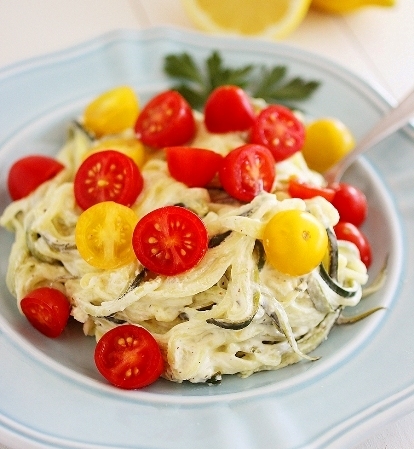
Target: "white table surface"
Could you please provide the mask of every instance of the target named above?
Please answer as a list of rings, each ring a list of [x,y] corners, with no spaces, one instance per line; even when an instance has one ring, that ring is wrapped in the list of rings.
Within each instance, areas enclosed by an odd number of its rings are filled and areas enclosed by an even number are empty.
[[[193,29],[178,0],[0,0],[0,68],[28,58],[67,48],[115,29],[141,29],[158,25],[171,25],[187,29]],[[397,0],[397,6],[392,9],[367,8],[346,16],[332,16],[311,11],[297,30],[283,42],[317,53],[329,58],[383,89],[390,95],[390,99],[400,100],[414,85],[414,0]],[[393,422],[371,434],[357,446],[349,449],[412,449],[414,445],[414,412],[402,417],[398,416]]]

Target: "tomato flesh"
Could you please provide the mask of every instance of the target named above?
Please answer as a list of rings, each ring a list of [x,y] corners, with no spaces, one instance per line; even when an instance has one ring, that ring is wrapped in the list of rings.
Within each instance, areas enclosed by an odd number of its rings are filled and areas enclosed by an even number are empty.
[[[111,150],[106,150],[92,154],[81,164],[76,173],[74,181],[74,193],[77,204],[84,210],[100,202],[109,201],[113,201],[126,206],[131,206],[135,201],[142,190],[144,182],[140,170],[132,159],[119,151]]]
[[[368,269],[372,262],[372,253],[371,246],[368,239],[362,231],[357,227],[353,224],[348,222],[340,221],[334,228],[337,239],[341,240],[345,240],[354,243],[357,247],[359,251],[361,260]]]
[[[204,223],[196,214],[187,209],[177,206],[166,206],[155,210],[147,214],[138,222],[133,234],[132,243],[137,259],[148,269],[158,274],[167,275],[175,275],[186,271],[198,264],[207,251],[208,241],[208,235]]]
[[[45,182],[55,177],[65,166],[58,161],[50,157],[39,155],[30,155],[17,160],[11,167],[8,176],[8,188],[10,196],[14,202],[27,196]]]
[[[291,156],[302,148],[305,138],[305,128],[301,121],[296,117],[290,109],[281,105],[270,105],[260,112],[253,125],[250,139],[251,143],[261,144],[270,149],[276,162],[279,162]]]
[[[221,184],[228,194],[241,201],[249,202],[262,191],[271,191],[275,178],[275,161],[270,151],[262,145],[246,144],[233,150],[224,158],[219,171],[219,179]]]
[[[146,329],[133,325],[127,324],[113,328],[104,334],[98,342],[94,354],[94,358],[97,369],[110,383],[117,387],[124,389],[137,389],[142,388],[156,381],[162,373],[164,368],[164,364],[161,352],[157,342],[151,334]]]
[[[327,250],[328,244],[328,239],[326,231],[322,224],[311,214],[307,212],[294,209],[281,211],[275,214],[265,226],[263,238],[263,243],[267,259],[272,266],[282,273],[293,276],[300,276],[309,273],[320,264]]]
[[[250,129],[253,123],[255,116],[253,107],[247,94],[240,87],[232,85],[224,85],[216,88],[209,96],[205,104],[204,113],[204,121],[208,131],[214,133],[225,133],[239,131],[244,131]]]
[[[150,100],[141,111],[135,124],[135,131],[137,136],[144,144],[154,148],[162,148],[168,146],[174,146],[183,145],[190,141],[194,136],[196,131],[196,126],[191,107],[183,97],[176,91],[170,90],[157,95]]]
[[[353,135],[343,122],[337,119],[329,118],[323,118],[311,122],[306,128],[306,137],[302,149],[302,153],[309,168],[322,173],[326,171],[341,159],[354,147],[355,143]]]
[[[114,202],[109,201],[107,202],[102,202],[90,207],[81,214],[76,225],[75,234],[75,239],[78,251],[84,260],[91,265],[97,268],[110,270],[118,268],[134,261],[135,257],[131,242],[133,231],[138,220],[138,218],[133,210],[125,206]]]
[[[112,135],[120,133],[125,130],[133,127],[139,112],[139,102],[133,89],[128,86],[120,86],[103,93],[93,100],[85,109],[83,119],[83,124],[85,128],[99,138],[105,135]]]
[[[335,194],[332,203],[337,210],[340,216],[340,220],[343,221],[352,223],[358,227],[364,222],[368,211],[368,203],[365,195],[361,190],[356,187],[346,183],[340,183],[331,187],[335,190]]]
[[[103,151],[108,150],[112,150],[120,152],[131,158],[136,164],[140,168],[144,165],[145,159],[145,149],[143,144],[135,138],[108,138],[101,140],[90,149],[87,153],[84,158],[85,159],[89,156],[94,153]]]
[[[165,148],[168,167],[171,176],[190,187],[204,187],[211,181],[216,174],[223,159],[221,155],[210,150],[190,147],[169,147]]]
[[[332,202],[335,194],[335,190],[330,188],[325,188],[321,187],[313,186],[309,184],[300,182],[297,178],[292,177],[289,181],[288,188],[288,192],[290,196],[294,198],[309,199],[318,196],[324,197],[327,201]]]
[[[21,300],[20,305],[23,313],[34,328],[48,337],[55,338],[61,334],[67,323],[71,309],[69,301],[63,293],[56,289],[48,287],[41,287],[32,291]]]

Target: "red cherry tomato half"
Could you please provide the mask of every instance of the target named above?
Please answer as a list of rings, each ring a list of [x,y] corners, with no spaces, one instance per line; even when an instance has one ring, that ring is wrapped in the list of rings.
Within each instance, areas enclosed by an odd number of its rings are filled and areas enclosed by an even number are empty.
[[[221,184],[228,194],[237,199],[246,202],[250,201],[262,191],[271,191],[275,178],[275,162],[271,152],[265,147],[261,145],[247,144],[230,151],[224,159],[219,171],[219,178]]]
[[[297,178],[292,177],[289,181],[288,188],[288,192],[290,196],[294,198],[309,199],[318,196],[324,197],[327,201],[332,202],[335,194],[335,190],[328,188],[319,187],[313,186],[309,184],[300,182]]]
[[[363,223],[366,217],[368,208],[367,200],[365,194],[357,188],[349,184],[344,183],[340,183],[331,187],[335,189],[335,194],[332,203],[339,213],[341,221],[349,222],[358,227]]]
[[[270,149],[276,162],[279,162],[291,156],[302,148],[305,138],[305,128],[303,124],[293,113],[290,109],[281,105],[271,105],[261,111],[253,124],[250,141],[254,143],[263,145]]]
[[[334,232],[339,240],[345,240],[353,243],[357,246],[360,253],[360,258],[367,268],[371,265],[372,259],[372,252],[370,244],[367,238],[363,232],[352,223],[340,221],[334,228]]]
[[[196,126],[191,107],[184,98],[176,91],[170,90],[157,95],[148,102],[139,115],[135,125],[135,131],[138,137],[144,144],[154,148],[162,148],[168,146],[173,146],[186,144],[194,137],[196,130]]]
[[[250,129],[254,121],[255,115],[250,99],[246,93],[240,87],[232,85],[226,85],[215,88],[206,100],[204,111],[204,119],[207,130],[213,133],[224,133],[238,131],[242,131]]]
[[[95,349],[94,358],[97,369],[109,382],[117,387],[125,389],[136,389],[144,387],[152,383],[158,379],[163,371],[163,359],[158,344],[152,335],[146,329],[133,325],[127,324],[113,328],[104,334],[99,340]]]
[[[177,206],[166,206],[154,210],[143,217],[137,224],[132,237],[132,243],[137,259],[148,269],[156,273],[164,275],[174,275],[184,272],[197,265],[207,251],[208,241],[208,235],[204,223],[196,214],[187,209]]]
[[[190,187],[204,187],[211,181],[217,172],[222,161],[223,157],[213,151],[206,149],[187,147],[177,147],[169,147],[165,148],[168,167],[171,176]]]
[[[42,184],[56,176],[64,167],[59,161],[50,157],[39,155],[31,155],[17,160],[11,167],[8,176],[8,187],[9,193],[13,201],[26,197]]]
[[[32,291],[21,300],[20,305],[23,313],[31,324],[36,329],[48,337],[55,338],[61,334],[67,323],[70,313],[70,305],[69,301],[63,293],[56,289],[48,287],[41,287]]]
[[[133,204],[143,188],[143,178],[139,169],[133,160],[129,157],[118,151],[112,150],[105,150],[90,155],[81,165],[77,171],[74,181],[74,191],[76,202],[81,208],[85,210],[98,203],[108,201],[112,201],[128,207]]]

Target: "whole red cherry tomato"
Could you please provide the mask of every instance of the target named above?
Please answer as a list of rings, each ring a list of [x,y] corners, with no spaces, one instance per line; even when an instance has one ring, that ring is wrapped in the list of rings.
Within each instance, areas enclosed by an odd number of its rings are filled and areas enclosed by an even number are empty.
[[[205,254],[208,246],[208,235],[205,225],[197,215],[189,210],[178,206],[166,206],[151,211],[138,222],[133,233],[132,242],[133,248],[137,258],[145,267],[156,273],[164,275],[175,275],[186,271],[198,264]]]
[[[340,183],[331,187],[335,189],[335,194],[332,203],[339,213],[341,221],[349,222],[358,227],[364,222],[367,214],[368,206],[366,197],[364,193],[356,187],[346,183]]]
[[[249,202],[262,191],[271,191],[275,178],[275,162],[271,152],[265,147],[261,145],[250,144],[246,144],[231,151],[224,159],[219,170],[219,178],[221,184],[228,194],[241,201]]]
[[[279,162],[291,156],[302,148],[305,137],[305,128],[303,124],[293,113],[290,109],[281,105],[270,105],[261,111],[254,123],[252,128],[250,142],[263,145],[270,149],[276,162]]]
[[[152,383],[158,379],[162,373],[164,364],[161,352],[157,342],[151,334],[144,328],[129,324],[116,326],[104,334],[99,340],[95,349],[94,358],[97,369],[110,383],[117,387],[125,389],[136,389],[144,387]]]
[[[41,287],[32,291],[21,300],[20,305],[23,313],[34,328],[48,337],[55,338],[61,334],[67,323],[70,313],[70,305],[69,301],[63,293],[56,289],[48,287]]]
[[[360,253],[360,258],[367,268],[371,265],[372,259],[372,252],[370,244],[367,238],[363,232],[352,223],[340,221],[334,228],[337,239],[341,240],[345,240],[354,243],[357,247]]]
[[[244,90],[237,86],[233,85],[226,85],[218,87],[212,91],[205,104],[204,113],[204,119],[207,130],[213,133],[224,133],[238,131],[244,131],[250,129],[253,123],[255,116],[254,110],[249,97]]]
[[[313,186],[309,184],[300,182],[297,178],[292,177],[289,181],[288,188],[288,192],[291,197],[305,199],[309,199],[318,196],[324,197],[327,201],[332,202],[335,194],[335,190],[330,188],[326,188]]]
[[[112,201],[129,207],[134,203],[143,188],[143,178],[139,169],[132,159],[119,151],[111,150],[106,150],[91,154],[81,165],[76,172],[74,183],[74,191],[76,202],[81,208],[85,210],[98,203],[108,201]]]
[[[204,187],[211,181],[216,174],[223,159],[221,155],[208,149],[176,146],[165,148],[168,167],[171,176],[190,187]]]
[[[53,158],[41,155],[30,155],[22,158],[16,161],[11,167],[8,176],[8,187],[9,193],[13,201],[18,200],[27,196],[43,183],[55,177],[65,166]]]
[[[184,145],[194,137],[196,131],[196,127],[192,109],[186,100],[176,91],[170,90],[159,94],[152,98],[145,106],[139,115],[135,125],[135,131],[138,139],[142,141],[144,144],[154,148],[162,148],[168,146]]]

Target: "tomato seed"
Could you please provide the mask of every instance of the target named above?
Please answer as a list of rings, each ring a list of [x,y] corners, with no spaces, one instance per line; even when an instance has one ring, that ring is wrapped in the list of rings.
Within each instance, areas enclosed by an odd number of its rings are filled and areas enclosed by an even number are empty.
[[[97,186],[100,187],[104,187],[108,185],[110,183],[105,179],[99,179],[97,183]]]
[[[296,142],[295,143],[295,139],[291,138],[287,138],[285,142],[286,146],[291,147],[293,147],[294,146]]]

